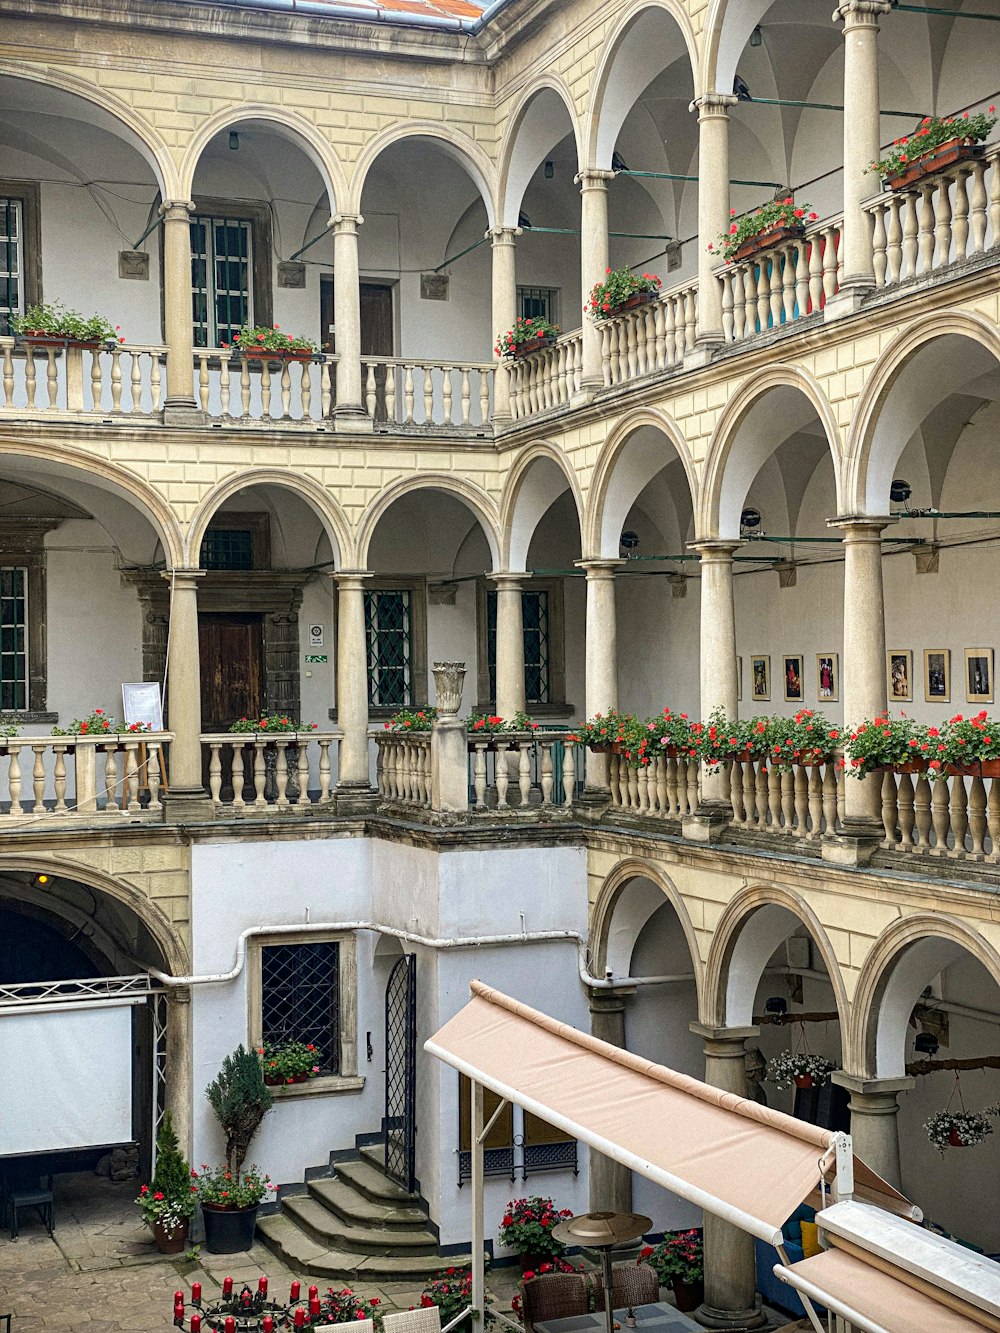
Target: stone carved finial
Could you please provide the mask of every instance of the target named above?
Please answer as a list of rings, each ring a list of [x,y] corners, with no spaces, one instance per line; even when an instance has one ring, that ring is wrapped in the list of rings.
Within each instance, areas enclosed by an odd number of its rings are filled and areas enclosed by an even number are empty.
[[[454,717],[461,707],[466,666],[465,662],[433,662],[436,697],[435,704],[440,717]]]

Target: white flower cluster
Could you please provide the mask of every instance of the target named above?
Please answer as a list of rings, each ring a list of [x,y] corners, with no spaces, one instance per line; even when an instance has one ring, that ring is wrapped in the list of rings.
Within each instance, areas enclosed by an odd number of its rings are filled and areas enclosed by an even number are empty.
[[[794,1053],[790,1051],[784,1051],[769,1061],[767,1067],[766,1078],[780,1090],[791,1087],[797,1078],[811,1076],[814,1086],[822,1086],[827,1080],[830,1074],[837,1066],[824,1056],[807,1053]]]
[[[958,1146],[963,1147],[974,1146],[984,1141],[993,1131],[992,1118],[1000,1117],[1000,1104],[985,1108],[982,1112],[953,1111],[941,1111],[931,1116],[924,1126],[931,1143],[943,1154],[946,1148]]]

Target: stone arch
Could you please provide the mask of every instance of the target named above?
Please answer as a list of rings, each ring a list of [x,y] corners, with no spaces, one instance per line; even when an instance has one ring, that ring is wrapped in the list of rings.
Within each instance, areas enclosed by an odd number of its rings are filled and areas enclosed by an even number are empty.
[[[496,505],[490,496],[475,484],[454,474],[438,473],[422,473],[398,480],[377,496],[366,509],[359,526],[356,546],[358,567],[364,570],[367,566],[371,541],[379,521],[394,502],[409,493],[427,489],[445,492],[458,499],[470,509],[480,524],[489,546],[493,569],[498,569],[501,549],[499,518]]]
[[[127,131],[121,137],[140,153],[155,175],[162,199],[169,200],[186,197],[181,191],[179,175],[166,142],[152,123],[121,98],[106,88],[98,89],[84,80],[51,66],[39,70],[13,60],[0,60],[0,75],[59,89],[80,98],[94,106],[99,113],[118,123],[119,130]]]
[[[993,370],[1000,361],[1000,330],[985,317],[972,312],[957,310],[926,315],[916,320],[888,346],[871,369],[855,409],[847,445],[842,506],[845,513],[886,513],[894,465],[928,409],[948,393],[946,386],[954,371],[968,368],[968,342],[984,350],[983,363]],[[947,356],[936,353],[935,374],[925,374],[917,358],[935,341],[952,338],[956,343],[946,345]],[[893,395],[893,390],[910,369],[921,381],[902,395]]]
[[[501,557],[504,569],[524,571],[532,536],[539,522],[549,507],[563,491],[569,489],[582,530],[583,506],[578,479],[561,451],[547,441],[538,441],[527,447],[518,457],[507,478],[500,504]],[[531,484],[533,477],[537,485]]]
[[[1000,987],[1000,951],[965,921],[945,914],[915,913],[894,922],[881,933],[863,962],[855,993],[850,1047],[857,1065],[848,1069],[862,1077],[898,1078],[905,1073],[905,1036],[912,1008],[924,986],[932,976],[966,953],[982,964]]]
[[[55,877],[76,881],[107,895],[125,906],[135,914],[149,931],[165,963],[165,971],[174,976],[190,975],[191,966],[189,949],[168,917],[139,889],[122,878],[112,876],[76,860],[62,852],[41,852],[37,853],[6,853],[0,856],[0,873],[9,872],[48,873]]]
[[[581,163],[589,168],[609,170],[618,134],[636,97],[665,65],[661,42],[648,40],[643,22],[655,23],[657,13],[663,13],[674,22],[687,55],[695,93],[697,89],[698,52],[694,32],[688,15],[678,0],[632,0],[606,39],[595,66],[584,130],[585,159]]]
[[[444,124],[431,121],[408,121],[393,126],[379,134],[366,145],[355,164],[349,192],[350,207],[347,211],[360,215],[364,187],[369,173],[382,152],[394,144],[407,139],[414,139],[430,143],[439,148],[461,167],[475,184],[482,198],[487,214],[489,227],[494,227],[496,215],[496,172],[494,164],[481,147],[467,135]]]
[[[647,484],[672,458],[657,456],[655,442],[648,436],[630,449],[634,437],[644,427],[650,427],[665,436],[682,464],[695,513],[698,493],[697,473],[687,444],[679,428],[666,413],[651,407],[629,414],[619,422],[606,441],[598,458],[588,490],[584,521],[583,542],[585,555],[618,557],[621,525],[631,506]]]
[[[4,457],[18,457],[30,462],[49,461],[62,469],[84,474],[81,478],[105,489],[140,511],[157,533],[171,567],[183,567],[184,543],[176,516],[167,501],[138,475],[117,465],[80,452],[68,446],[48,444],[28,449],[17,437],[0,437],[0,464]]]
[[[263,103],[247,103],[218,111],[200,126],[187,146],[180,170],[180,178],[185,200],[192,197],[193,183],[200,159],[210,141],[218,134],[241,123],[266,121],[274,131],[302,150],[319,172],[329,197],[331,214],[342,211],[348,194],[346,176],[329,140],[304,116],[292,110]]]
[[[770,7],[774,0],[711,0],[704,28],[699,77],[699,90],[705,92],[731,93],[738,60],[753,30]]]
[[[756,884],[741,889],[727,905],[714,932],[705,969],[704,991],[704,1022],[715,1027],[740,1027],[752,1025],[752,1007],[759,980],[774,950],[800,924],[805,926],[822,955],[834,994],[845,1047],[849,1031],[850,1007],[838,959],[826,931],[813,908],[799,895],[779,886]]]
[[[819,384],[809,373],[793,366],[777,366],[747,379],[725,406],[709,444],[704,469],[704,481],[697,513],[698,535],[704,539],[739,537],[740,515],[746,495],[760,468],[781,442],[775,441],[766,419],[755,413],[769,394],[777,393],[786,400],[791,419],[802,418],[804,405],[809,409],[801,424],[818,416],[830,451],[839,498],[842,493],[842,447],[840,431],[833,409]],[[747,439],[738,447],[738,437],[745,426],[749,429]]]
[[[601,974],[606,966],[610,936],[616,907],[630,883],[638,879],[647,880],[657,887],[676,914],[686,941],[694,975],[694,980],[700,1011],[704,984],[704,969],[700,956],[697,936],[684,899],[672,881],[658,865],[636,858],[628,858],[618,863],[604,880],[592,910],[589,949],[590,971]]]
[[[308,476],[287,469],[269,468],[255,468],[232,474],[214,487],[201,500],[189,523],[186,550],[189,567],[198,567],[202,541],[213,516],[222,504],[233,495],[249,486],[278,486],[291,491],[301,497],[315,513],[328,536],[338,568],[350,567],[354,557],[354,541],[349,522],[342,508],[330,491]]]
[[[532,174],[551,146],[544,138],[545,147],[538,153],[538,135],[553,110],[560,110],[553,103],[560,103],[568,118],[576,146],[578,164],[582,161],[581,129],[576,107],[568,87],[557,75],[549,73],[531,83],[522,93],[508,115],[499,160],[497,198],[500,226],[516,227],[524,194]]]

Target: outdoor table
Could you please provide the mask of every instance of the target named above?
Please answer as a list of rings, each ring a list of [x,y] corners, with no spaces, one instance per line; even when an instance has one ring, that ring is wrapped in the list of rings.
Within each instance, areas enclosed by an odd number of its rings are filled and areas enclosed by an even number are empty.
[[[646,1330],[646,1333],[690,1333],[693,1329],[703,1333],[703,1328],[690,1317],[666,1302],[636,1306],[634,1312],[638,1329]],[[534,1323],[535,1333],[603,1333],[606,1328],[606,1316],[603,1311],[554,1320],[543,1321]],[[614,1319],[621,1327],[621,1333],[628,1333],[625,1322],[626,1312],[625,1308],[614,1311]]]

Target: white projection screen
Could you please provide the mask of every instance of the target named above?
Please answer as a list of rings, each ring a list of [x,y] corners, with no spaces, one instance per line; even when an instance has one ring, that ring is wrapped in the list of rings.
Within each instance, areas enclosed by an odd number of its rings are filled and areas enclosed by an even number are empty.
[[[78,1005],[44,1012],[4,1013],[0,1018],[0,1067],[5,1071],[0,1083],[0,1157],[132,1141],[132,1006],[140,1000],[99,1007]]]

